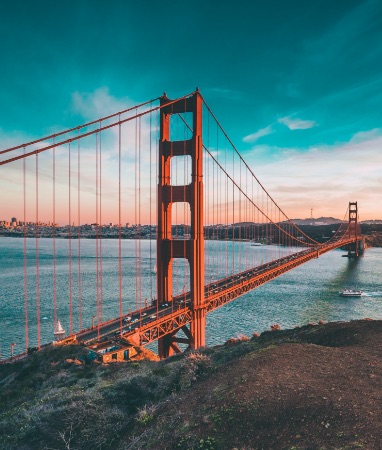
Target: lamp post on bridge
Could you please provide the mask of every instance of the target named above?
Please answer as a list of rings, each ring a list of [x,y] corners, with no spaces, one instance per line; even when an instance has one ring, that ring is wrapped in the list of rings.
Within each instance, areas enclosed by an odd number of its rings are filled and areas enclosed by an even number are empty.
[[[11,343],[11,358],[15,357],[14,356],[14,348],[16,345],[16,343]]]

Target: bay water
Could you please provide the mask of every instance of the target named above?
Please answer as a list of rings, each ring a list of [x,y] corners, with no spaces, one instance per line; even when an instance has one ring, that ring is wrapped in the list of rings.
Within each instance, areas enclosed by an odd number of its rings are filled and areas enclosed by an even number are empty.
[[[40,296],[41,344],[53,341],[54,312],[53,308],[54,288],[53,272],[56,265],[56,285],[57,315],[65,329],[69,332],[69,301],[71,284],[73,307],[73,331],[79,330],[79,297],[82,305],[83,328],[89,327],[97,314],[96,298],[102,296],[102,321],[119,316],[119,271],[118,240],[102,240],[97,243],[102,246],[102,258],[97,257],[96,240],[80,239],[80,260],[78,256],[78,241],[71,240],[71,266],[68,257],[69,240],[55,239],[56,255],[53,259],[53,239],[38,239],[39,287],[36,291],[36,243],[34,239],[26,239],[26,275],[27,297],[24,290],[24,238],[1,237],[0,242],[0,355],[2,359],[9,357],[13,342],[15,354],[25,351],[25,302],[27,298],[29,346],[37,345],[36,302]],[[328,321],[351,320],[365,318],[382,319],[382,248],[368,248],[362,257],[355,259],[344,258],[345,252],[339,249],[330,252],[297,268],[207,315],[207,345],[221,344],[231,337],[250,335],[255,331],[261,332],[269,328],[271,324],[278,323],[283,329],[320,320]],[[156,295],[155,267],[156,259],[156,242],[147,240],[122,240],[121,250],[123,314],[136,309],[139,304],[148,304]],[[206,284],[226,275],[231,268],[237,272],[297,250],[268,245],[251,246],[250,242],[233,242],[205,241]],[[188,268],[182,260],[176,260],[174,267],[174,294],[188,290]],[[340,297],[338,292],[346,288],[359,289],[363,291],[362,297],[348,298]],[[98,273],[98,291],[97,295],[97,265]]]

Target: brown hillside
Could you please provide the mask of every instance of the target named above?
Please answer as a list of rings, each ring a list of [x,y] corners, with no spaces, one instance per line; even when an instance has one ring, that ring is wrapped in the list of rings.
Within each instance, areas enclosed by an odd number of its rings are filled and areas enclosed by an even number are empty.
[[[230,363],[222,366],[207,378],[196,383],[192,389],[180,394],[168,401],[155,412],[155,422],[138,437],[133,448],[171,449],[175,448],[256,449],[382,449],[382,322],[364,320],[350,323],[334,323],[317,326],[309,326],[299,330],[277,331],[263,334],[257,341],[263,348],[259,350],[255,349]],[[238,348],[249,343],[236,344]],[[279,338],[280,344],[274,342]]]
[[[382,449],[382,321],[361,320],[265,332],[260,337],[231,339],[224,345],[173,357],[159,362],[147,361],[101,364],[88,357],[85,348],[78,346],[48,347],[12,364],[0,364],[0,449],[11,450],[69,449],[73,450],[166,449],[241,449],[289,450],[306,449]]]

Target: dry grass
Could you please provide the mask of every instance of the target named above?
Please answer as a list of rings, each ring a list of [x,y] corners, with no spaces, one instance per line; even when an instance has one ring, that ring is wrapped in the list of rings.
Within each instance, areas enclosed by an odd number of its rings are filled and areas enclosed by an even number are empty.
[[[0,366],[0,448],[5,450],[20,449],[135,449],[248,449],[361,448],[376,450],[382,441],[381,416],[382,394],[380,389],[382,377],[382,322],[365,320],[357,322],[306,326],[291,330],[267,331],[250,339],[244,335],[227,341],[226,345],[189,353],[156,363],[148,361],[105,365],[94,364],[85,358],[85,351],[80,347],[54,348],[33,354],[26,361]]]

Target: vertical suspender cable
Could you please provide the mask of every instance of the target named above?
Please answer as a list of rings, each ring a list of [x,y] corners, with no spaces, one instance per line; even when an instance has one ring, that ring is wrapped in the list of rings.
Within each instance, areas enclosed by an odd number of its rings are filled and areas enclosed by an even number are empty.
[[[209,225],[207,229],[208,231],[208,243],[211,244],[210,227],[211,222],[210,217],[210,186],[209,182],[210,176],[209,177],[210,171],[210,158],[206,151],[206,166],[204,169],[207,175],[205,185],[205,219]],[[211,263],[210,259],[211,245],[208,245],[209,250],[205,254],[205,264],[206,268],[205,273],[205,278],[206,276],[208,285],[211,281],[212,277],[211,278],[212,270]],[[210,149],[210,115],[208,112],[207,119],[207,145]]]
[[[138,126],[137,119],[135,119],[135,165],[135,193],[134,200],[135,206],[134,204],[135,214],[135,228],[134,239],[135,255],[135,259],[137,262],[138,256],[138,214],[138,202],[137,198],[138,182],[138,147],[137,142]],[[137,310],[139,309],[138,298],[138,265],[136,262],[135,266],[135,309]],[[137,110],[136,113],[137,115]]]
[[[139,173],[138,184],[138,216],[139,228],[138,251],[138,278],[139,294],[139,298],[140,308],[142,308],[142,269],[141,246],[141,119],[139,116],[138,123],[138,169]]]
[[[217,269],[219,280],[221,277],[220,264],[218,252],[219,248],[218,231],[218,225],[217,227],[218,222],[219,202],[218,204],[219,186],[218,182],[219,178],[219,169],[217,165],[216,166],[216,178],[214,184],[216,183],[216,188],[215,190],[216,194],[215,203],[214,207],[216,212],[215,215],[216,222],[215,223],[215,237],[216,241],[215,252],[215,265]],[[216,140],[217,156],[218,158],[220,152],[219,145],[219,129],[217,126],[216,131]]]
[[[58,318],[57,315],[57,273],[56,250],[56,146],[53,149],[53,207],[53,293],[54,315],[54,326],[56,326]]]
[[[225,194],[225,220],[224,224],[225,228],[225,277],[228,277],[228,196],[228,179],[229,178],[225,177],[225,184],[224,188]],[[227,170],[227,140],[225,140],[224,161],[224,165],[226,172]]]
[[[268,218],[267,220],[267,240],[269,243],[270,244],[272,243],[270,239],[270,228],[271,224]],[[267,194],[266,198],[267,204],[267,215],[269,218],[269,197]],[[267,253],[267,263],[270,259],[270,255],[269,257]],[[267,247],[267,252],[268,250],[268,245]]]
[[[252,222],[251,226],[251,230],[250,239],[251,241],[255,242],[255,221],[256,223],[255,216],[255,212],[254,207],[252,202],[250,205],[250,221]],[[254,262],[255,252],[253,251],[252,253],[251,249],[252,250],[250,247],[250,259],[251,267],[254,267]],[[254,201],[254,190],[253,177],[251,177],[251,199],[253,203]]]
[[[184,240],[183,245],[183,256],[184,254],[183,263],[183,269],[184,301],[186,300],[185,298],[186,294],[188,281],[187,274],[187,270],[186,247],[186,241],[185,236],[183,236]],[[188,182],[188,167],[186,153],[186,140],[188,137],[188,129],[184,125],[183,142],[183,149],[184,157],[183,155],[184,165],[184,186],[186,183],[186,179]],[[183,232],[184,234],[189,233],[187,215],[188,217],[188,207],[186,204],[186,192],[184,188],[183,193],[183,224],[184,228]],[[184,108],[186,111],[186,100],[184,100]]]
[[[158,186],[159,182],[158,178],[159,156],[159,151],[160,129],[160,113],[159,111],[155,114],[157,114],[157,124],[156,128],[157,132],[156,142],[155,157],[155,177],[156,183],[155,181],[156,191],[156,207],[157,209],[158,201]],[[155,288],[156,296],[155,294],[157,310],[158,310],[158,300],[157,283],[155,283]],[[158,237],[158,224],[156,224],[156,240]],[[156,216],[158,215],[158,211],[156,209]],[[156,278],[158,271],[158,267],[157,269]]]
[[[233,182],[232,184],[232,276],[235,272],[235,223],[234,225],[235,219],[235,186]],[[233,174],[233,179],[235,175],[235,163],[234,152],[232,152],[232,156],[233,170],[232,168]]]
[[[103,260],[102,237],[102,129],[99,133],[99,260],[99,291],[100,319],[102,323],[103,317]],[[102,120],[99,124],[100,129],[102,128]]]
[[[213,164],[212,169],[212,231],[212,239],[213,249],[212,262],[214,270],[214,272],[216,271],[215,250],[216,246],[215,239],[215,206],[216,208],[215,201],[215,164]],[[218,274],[215,274],[216,278],[218,278]]]
[[[216,195],[215,200],[215,237],[216,241],[215,252],[215,259],[216,257],[215,263],[217,270],[219,280],[222,276],[220,266],[219,250],[220,244],[218,237],[219,209],[219,168],[216,164],[216,175],[215,182],[216,186],[215,191]],[[220,151],[219,146],[219,130],[217,126],[216,131],[216,137],[217,159],[219,156]]]
[[[175,292],[177,296],[179,293],[179,268],[178,259],[173,261],[173,266],[175,263],[175,270],[173,270],[173,276],[175,273]],[[172,161],[175,161],[175,169],[174,167],[175,173],[175,177],[171,174],[171,185],[176,184],[174,185],[178,185],[178,159],[176,156],[175,160],[173,158]],[[173,206],[175,210],[175,239],[178,240],[178,203],[176,202]],[[176,117],[176,136],[175,140],[179,140],[179,114]],[[174,281],[173,284],[174,286]]]
[[[185,192],[183,192],[183,240],[184,238],[183,247],[183,256],[184,254],[183,262],[183,286],[184,286],[183,290],[187,292],[187,287],[188,281],[186,277],[186,266],[187,262],[185,257],[186,253],[186,245],[185,236],[188,232],[188,223],[186,220],[188,209],[188,205],[186,205]],[[186,151],[185,146],[185,141],[187,138],[187,131],[184,126],[183,133],[183,142],[184,140],[183,147],[183,160],[184,186],[188,178],[188,173],[187,160],[185,152]],[[202,154],[202,160],[204,157],[203,152]],[[203,208],[205,206],[203,202]]]
[[[98,256],[99,258],[98,248],[98,244],[99,222],[99,210],[98,187],[99,164],[98,159],[98,133],[96,133],[96,223],[95,225],[96,239],[95,245],[96,255],[96,311],[97,321],[98,339],[100,338],[100,316],[99,295],[99,263]]]
[[[243,223],[242,212],[243,208],[242,203],[242,194],[239,189],[238,194],[239,198],[238,199],[239,211],[238,218],[239,222],[238,233],[238,272],[242,271],[243,258],[242,245],[242,221]],[[241,190],[242,188],[242,174],[241,161],[239,158],[239,186]]]
[[[122,317],[123,313],[122,300],[122,260],[121,237],[121,177],[121,124],[119,124],[118,133],[118,269],[119,291],[119,305],[120,327],[122,333]]]
[[[222,213],[221,209],[222,203],[222,171],[218,170],[218,179],[217,202],[217,208],[218,206],[217,215],[217,224],[218,224],[217,228],[218,250],[219,275],[220,278],[224,278],[224,261],[222,257],[223,255],[223,244],[221,238],[221,228],[220,224],[222,223]]]
[[[39,209],[38,194],[39,196],[38,187],[39,189],[38,174],[38,154],[36,154],[36,215],[35,234],[35,238],[36,270],[36,305],[37,327],[37,346],[39,350],[41,346],[41,334],[40,311],[40,290],[39,267]]]
[[[174,269],[173,254],[173,240],[172,231],[173,227],[172,222],[172,213],[168,219],[170,222],[170,237],[169,235],[170,243],[170,260],[169,264],[172,268],[170,269],[172,274],[171,279],[172,285],[170,286],[172,297],[165,300],[171,301],[171,313],[173,314],[174,309],[173,292],[173,282],[174,278],[173,276],[174,272],[173,267]],[[173,178],[172,173],[170,167],[170,175],[169,179],[170,187],[170,202],[171,214],[173,211],[173,188],[172,186],[173,182]],[[172,117],[170,115],[170,140],[171,142],[172,134],[171,127],[173,123]],[[157,309],[159,306],[158,304]],[[171,166],[171,161],[170,164]]]
[[[211,159],[208,154],[208,176],[207,180],[208,184],[208,206],[207,210],[209,226],[208,231],[209,229],[209,243],[208,262],[210,283],[214,279],[213,264],[212,254],[213,250],[213,223],[212,219],[213,207],[213,203],[211,199],[213,186],[212,188],[211,183],[211,174],[213,169]]]
[[[29,335],[28,324],[29,320],[28,305],[27,275],[27,252],[26,229],[26,157],[23,160],[23,231],[24,237],[23,241],[24,261],[24,305],[25,327],[25,345],[26,351],[28,351],[29,343]],[[24,155],[25,153],[25,146],[24,148]]]
[[[69,141],[68,158],[68,219],[69,223],[68,230],[68,254],[69,290],[69,301],[70,323],[70,334],[73,334],[73,305],[72,282],[72,239],[71,230],[72,232],[71,223],[71,144]]]
[[[81,188],[81,175],[80,177],[81,169],[80,146],[80,139],[78,139],[78,145],[77,149],[78,153],[78,173],[77,188],[78,198],[77,202],[78,216],[78,299],[79,321],[79,330],[82,331],[82,291],[81,268],[81,194],[80,196]],[[80,134],[80,130],[78,130],[78,134]]]
[[[149,118],[149,129],[150,127],[149,136],[149,228],[150,232],[149,249],[149,257],[150,289],[150,306],[153,296],[153,276],[152,253],[152,114],[150,111]],[[150,101],[150,110],[152,105]]]

